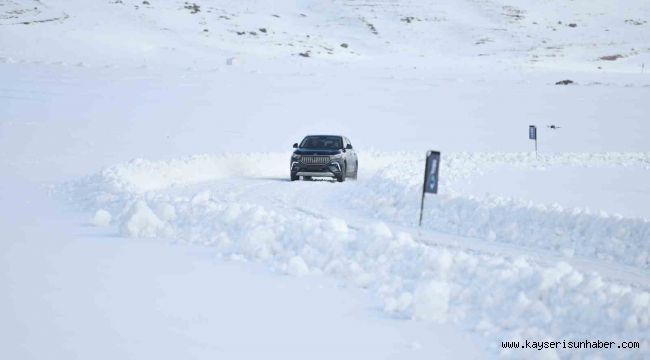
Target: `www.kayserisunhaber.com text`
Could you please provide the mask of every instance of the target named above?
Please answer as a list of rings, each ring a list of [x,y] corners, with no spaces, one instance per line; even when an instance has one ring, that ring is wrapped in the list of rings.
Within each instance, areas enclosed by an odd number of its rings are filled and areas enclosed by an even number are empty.
[[[640,349],[640,342],[636,341],[624,341],[618,343],[614,341],[604,341],[598,340],[592,341],[588,340],[580,341],[569,341],[565,340],[561,341],[534,341],[527,340],[523,341],[502,341],[501,344],[502,349],[531,349],[535,350],[552,349]]]

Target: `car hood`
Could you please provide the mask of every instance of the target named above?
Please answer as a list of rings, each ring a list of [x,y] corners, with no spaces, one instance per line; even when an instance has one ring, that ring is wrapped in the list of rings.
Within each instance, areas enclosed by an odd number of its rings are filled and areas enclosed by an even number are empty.
[[[341,153],[341,150],[323,149],[299,149],[301,148],[294,150],[294,154],[301,155],[336,155]]]

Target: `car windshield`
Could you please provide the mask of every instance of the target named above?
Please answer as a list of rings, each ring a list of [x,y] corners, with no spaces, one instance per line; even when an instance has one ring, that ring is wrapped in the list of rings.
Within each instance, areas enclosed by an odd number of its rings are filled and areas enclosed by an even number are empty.
[[[301,142],[300,148],[311,149],[342,149],[342,144],[341,137],[335,136],[308,136]]]

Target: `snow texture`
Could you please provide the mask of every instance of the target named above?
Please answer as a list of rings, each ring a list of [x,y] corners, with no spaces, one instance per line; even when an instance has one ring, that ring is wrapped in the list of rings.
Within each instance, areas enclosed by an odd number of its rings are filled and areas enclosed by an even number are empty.
[[[97,210],[94,216],[91,221],[91,224],[98,227],[105,227],[110,225],[112,217],[108,211],[102,209],[98,209],[100,210]]]

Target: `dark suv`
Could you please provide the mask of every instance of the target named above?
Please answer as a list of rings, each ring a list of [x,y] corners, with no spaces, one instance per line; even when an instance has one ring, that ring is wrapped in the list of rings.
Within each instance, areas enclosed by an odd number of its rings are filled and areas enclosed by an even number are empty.
[[[355,179],[357,178],[358,164],[357,156],[349,139],[343,136],[321,135],[311,135],[305,137],[300,144],[294,144],[293,146],[296,150],[292,153],[290,164],[290,173],[291,181],[297,180],[302,176],[306,181],[314,177],[330,177],[335,178],[339,182],[343,182],[348,177]]]

